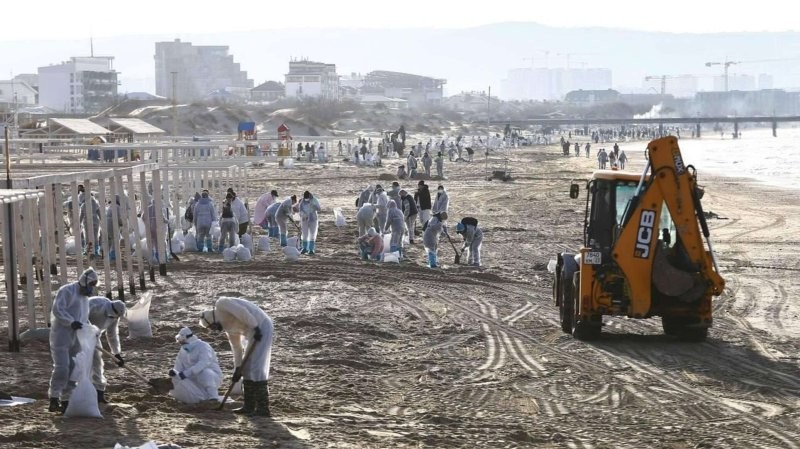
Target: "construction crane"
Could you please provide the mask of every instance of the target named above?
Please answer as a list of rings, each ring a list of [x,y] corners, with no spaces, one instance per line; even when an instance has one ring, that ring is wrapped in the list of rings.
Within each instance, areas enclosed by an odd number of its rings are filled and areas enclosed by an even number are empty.
[[[724,65],[724,88],[725,92],[728,92],[728,74],[730,65],[742,63],[742,61],[727,61],[722,62],[706,62],[704,66],[709,67],[716,65]]]
[[[673,77],[666,75],[661,75],[659,76],[646,76],[645,79],[647,81],[658,79],[660,79],[661,86],[660,90],[660,94],[663,96],[665,95],[666,85],[666,80]]]
[[[729,78],[728,74],[729,72],[729,68],[731,65],[747,63],[779,62],[783,61],[800,60],[800,57],[791,57],[787,58],[776,58],[756,60],[738,61],[732,61],[726,60],[722,62],[706,62],[704,66],[709,67],[720,65],[724,67],[724,86],[726,93],[729,89],[729,85],[728,82]]]

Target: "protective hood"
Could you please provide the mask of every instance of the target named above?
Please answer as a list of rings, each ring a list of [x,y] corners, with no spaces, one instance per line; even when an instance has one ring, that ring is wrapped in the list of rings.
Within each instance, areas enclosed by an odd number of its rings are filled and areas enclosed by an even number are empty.
[[[202,327],[211,329],[219,331],[223,330],[221,324],[216,319],[216,315],[215,310],[206,310],[201,313],[201,317],[199,323]]]
[[[121,300],[110,301],[110,302],[106,303],[106,308],[105,312],[107,316],[116,318],[123,317],[126,315],[127,310],[126,305]]]
[[[391,209],[396,209],[397,207],[397,206],[396,202],[392,199],[393,200],[389,200],[388,204],[388,208]]]
[[[82,273],[80,277],[78,282],[81,287],[86,287],[90,285],[94,286],[98,283],[98,278],[97,274],[93,268],[94,267],[89,267]]]
[[[187,327],[183,327],[175,337],[177,342],[183,344],[190,342],[194,335],[191,329]]]

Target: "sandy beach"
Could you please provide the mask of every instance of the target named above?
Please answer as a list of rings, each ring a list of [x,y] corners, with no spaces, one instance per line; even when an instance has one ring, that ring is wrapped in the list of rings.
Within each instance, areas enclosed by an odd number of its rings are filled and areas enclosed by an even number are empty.
[[[270,384],[272,418],[247,418],[206,407],[181,405],[168,396],[155,394],[128,372],[107,363],[110,404],[100,407],[105,419],[66,419],[45,410],[51,361],[47,342],[28,343],[20,353],[0,352],[0,390],[38,399],[34,405],[0,409],[0,448],[112,448],[116,442],[134,447],[151,440],[191,448],[371,448],[438,447],[773,448],[800,448],[800,284],[796,281],[800,263],[800,200],[797,191],[764,186],[746,179],[704,174],[699,181],[705,188],[704,209],[718,215],[709,222],[726,290],[715,302],[714,323],[706,343],[682,343],[663,335],[660,319],[641,320],[607,317],[600,341],[581,342],[560,331],[547,264],[557,252],[577,249],[582,239],[585,199],[569,199],[569,181],[588,178],[597,160],[562,156],[559,145],[523,147],[511,155],[512,182],[488,181],[479,156],[474,163],[450,163],[445,166],[452,218],[475,216],[484,231],[483,268],[455,265],[453,248],[445,240],[440,243],[441,269],[429,270],[421,243],[409,247],[407,260],[400,264],[363,262],[355,252],[354,199],[367,184],[390,186],[396,163],[375,169],[344,164],[298,164],[291,171],[272,165],[249,171],[249,182],[266,191],[277,187],[282,198],[310,189],[323,205],[316,255],[291,264],[278,252],[256,255],[251,262],[227,263],[217,254],[190,253],[168,266],[169,276],[158,278],[150,314],[154,332],[152,341],[122,341],[128,364],[149,378],[165,377],[179,349],[173,338],[181,326],[189,325],[217,350],[227,386],[234,366],[226,338],[197,326],[199,313],[221,295],[241,296],[259,303],[276,321]],[[631,172],[641,172],[645,142],[621,144],[631,160]],[[342,207],[348,222],[342,229],[334,226],[333,207]],[[0,329],[0,347],[7,347],[7,330]],[[411,192],[417,180],[400,182]],[[430,180],[432,190],[441,182]]]

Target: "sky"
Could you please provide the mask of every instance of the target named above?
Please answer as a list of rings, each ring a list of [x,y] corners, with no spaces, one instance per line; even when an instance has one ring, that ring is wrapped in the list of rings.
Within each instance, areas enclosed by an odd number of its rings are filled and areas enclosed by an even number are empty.
[[[124,3],[95,0],[68,2],[61,0],[39,0],[35,2],[5,1],[2,10],[5,19],[0,29],[0,43],[26,40],[77,39],[126,35],[205,33],[259,29],[309,28],[465,28],[501,22],[536,22],[546,25],[564,27],[594,26],[680,33],[702,33],[756,31],[795,31],[800,29],[800,22],[790,10],[788,0],[760,0],[757,7],[742,8],[729,1],[672,0],[665,3],[649,4],[640,0],[575,0],[553,1],[515,0],[404,0],[400,2],[388,0],[304,0],[300,2],[272,2],[261,0],[241,0],[229,3],[179,0],[140,0]]]

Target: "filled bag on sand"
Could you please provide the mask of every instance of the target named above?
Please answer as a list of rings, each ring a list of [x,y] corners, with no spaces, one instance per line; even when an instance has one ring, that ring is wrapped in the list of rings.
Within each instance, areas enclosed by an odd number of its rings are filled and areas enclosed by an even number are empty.
[[[237,255],[236,247],[228,247],[230,248],[225,248],[223,251],[223,260],[227,262],[231,262],[236,260],[236,253]]]
[[[342,212],[342,208],[335,208],[333,209],[335,220],[335,224],[337,227],[341,227],[346,226],[346,220]]]
[[[64,414],[65,417],[89,417],[102,418],[97,401],[97,393],[91,379],[92,365],[99,329],[89,323],[84,323],[82,328],[76,331],[81,350],[73,357],[74,367],[69,380],[77,384],[70,396],[68,406]]]
[[[382,261],[385,262],[390,262],[399,263],[400,259],[400,253],[397,251],[393,252],[387,252],[382,255]]]
[[[212,226],[210,232],[210,236],[215,240],[219,240],[221,236],[221,231],[220,226],[218,221],[214,221],[213,223],[212,221]]]
[[[194,234],[192,233],[188,233],[184,238],[184,251],[189,252],[195,252],[197,251],[196,244],[196,239]]]
[[[183,240],[181,239],[173,238],[171,241],[171,249],[172,253],[177,254],[181,254],[184,250],[185,245]]]
[[[67,237],[64,244],[64,248],[65,254],[73,256],[76,255],[76,251],[75,238],[74,236],[69,236],[71,237]]]
[[[299,242],[299,238],[296,236],[292,236],[294,237],[289,237],[287,240],[287,246],[290,247],[295,248],[299,250],[300,246]]]
[[[153,338],[152,330],[149,319],[149,312],[152,296],[152,292],[144,292],[138,302],[128,309],[125,318],[128,323],[129,338]]]
[[[290,261],[295,261],[299,260],[300,252],[296,247],[292,246],[287,246],[282,248],[282,251],[287,259]]]
[[[143,255],[147,255],[148,253],[148,243],[146,238],[142,238],[139,242],[137,246],[137,250],[141,250]]]
[[[260,236],[258,242],[258,251],[265,253],[266,253],[270,252],[271,248],[270,247],[269,237],[267,236]]]
[[[182,231],[175,230],[173,233],[172,238],[172,240],[177,240],[184,241],[184,236]]]
[[[195,404],[205,399],[205,391],[199,387],[196,383],[187,379],[181,380],[179,376],[174,376],[172,379],[173,389],[168,393],[179,401],[188,404]]]
[[[236,250],[236,258],[241,261],[250,261],[252,257],[252,253],[251,253],[250,249],[242,245],[239,245]]]
[[[384,246],[383,253],[389,253],[390,251],[391,234],[384,234],[383,237],[383,244]]]
[[[247,233],[243,234],[240,240],[240,244],[242,245],[253,253],[254,251],[253,239],[251,235]]]

